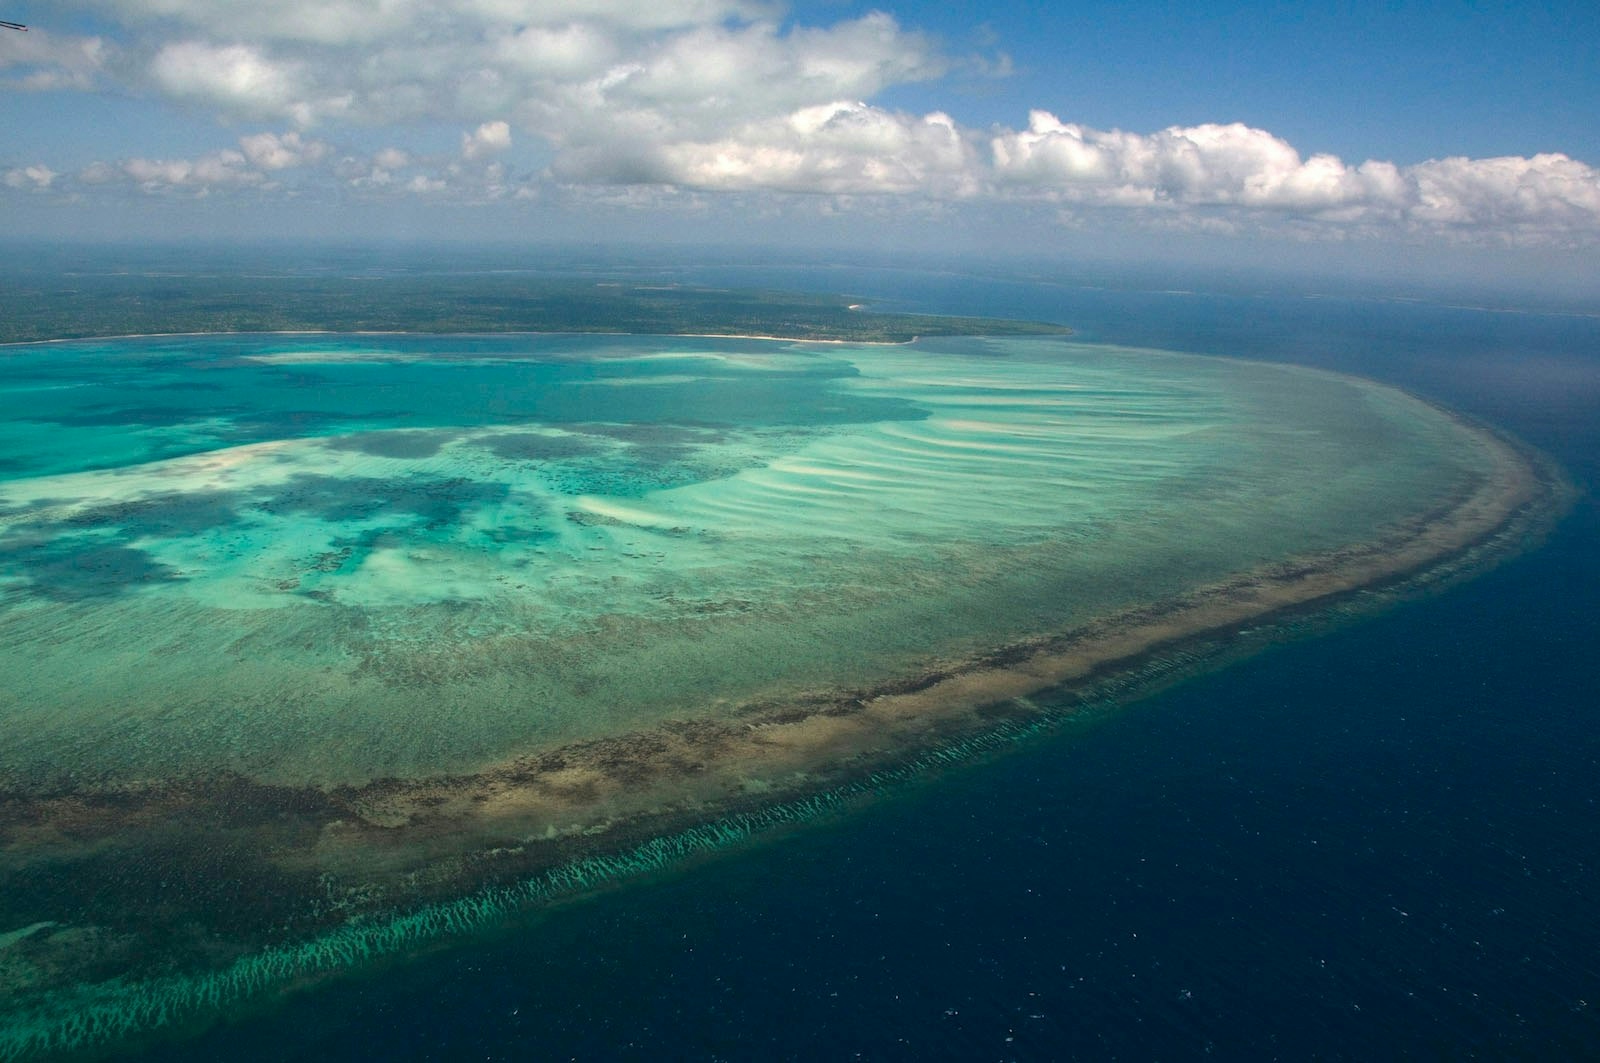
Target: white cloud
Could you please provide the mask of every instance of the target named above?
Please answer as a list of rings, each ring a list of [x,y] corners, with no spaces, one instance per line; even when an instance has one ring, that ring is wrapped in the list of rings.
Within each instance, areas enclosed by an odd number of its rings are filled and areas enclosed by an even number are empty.
[[[1407,174],[1417,197],[1410,215],[1419,222],[1444,226],[1528,229],[1594,228],[1600,220],[1600,170],[1560,154],[1540,154],[1530,158],[1508,157],[1473,160],[1459,157],[1430,161],[1408,169]]]
[[[820,194],[917,194],[948,198],[974,195],[976,155],[968,139],[947,115],[936,113],[919,118],[878,109],[862,103],[838,102],[800,109],[782,117],[741,127],[735,135],[712,141],[675,143],[637,152],[635,164],[654,169],[655,182],[719,191],[771,190]],[[602,179],[616,168],[602,155],[578,160]],[[581,174],[568,163],[567,175]]]
[[[280,134],[266,132],[239,138],[241,150],[252,165],[263,170],[280,170],[317,164],[331,152],[331,146],[324,142],[305,138],[295,132]]]
[[[403,150],[395,147],[387,147],[377,152],[373,157],[373,164],[378,167],[389,170],[403,168],[411,163],[411,156]]]
[[[1035,111],[1025,132],[1002,131],[991,139],[995,180],[1014,194],[1030,193],[1061,201],[1114,206],[1143,206],[1169,209],[1231,207],[1323,222],[1331,226],[1399,226],[1415,231],[1442,230],[1523,236],[1541,233],[1564,240],[1600,240],[1600,171],[1562,155],[1484,159],[1451,158],[1402,167],[1376,160],[1352,166],[1329,154],[1302,157],[1290,144],[1264,131],[1237,124],[1174,127],[1149,135],[1098,131],[1060,121],[1046,112]]]
[[[539,81],[560,81],[583,80],[601,75],[616,61],[622,46],[615,36],[596,25],[576,22],[558,26],[529,25],[498,35],[489,54],[494,64],[511,72],[522,72]]]
[[[86,90],[94,86],[113,49],[99,36],[86,37],[54,34],[45,28],[33,27],[26,33],[7,32],[0,54],[0,71],[8,71],[8,76],[0,80],[0,87],[24,91],[44,91],[64,89]]]
[[[335,122],[382,124],[391,122],[504,120],[552,144],[581,145],[630,140],[653,131],[670,139],[713,139],[736,127],[835,100],[867,98],[890,85],[937,76],[947,65],[930,41],[879,12],[822,26],[786,25],[765,4],[687,0],[648,3],[551,0],[406,0],[252,3],[217,0],[106,0],[102,5],[145,31],[141,20],[159,18],[160,38],[151,35],[141,81],[161,95],[232,118],[284,120],[302,128]]]
[[[990,140],[996,180],[1015,188],[1033,188],[1078,201],[1122,205],[1227,205],[1316,213],[1350,207],[1399,206],[1403,189],[1396,167],[1382,162],[1351,169],[1329,154],[1303,159],[1291,145],[1267,132],[1238,124],[1173,127],[1150,135],[1098,130],[1063,122],[1047,112],[1034,111],[1027,130],[1001,132]]]
[[[0,174],[0,178],[7,187],[28,190],[47,190],[59,175],[44,165],[31,165],[29,166],[9,169]]]
[[[798,103],[818,103],[834,98],[871,96],[888,85],[917,80],[943,69],[919,37],[905,35],[889,15],[875,13],[826,28],[797,27],[784,35],[773,22],[761,22],[739,27],[707,26],[669,39],[614,85],[615,96],[643,105],[682,106],[732,113],[789,108]]]
[[[165,44],[150,62],[148,73],[156,88],[179,100],[215,107],[226,114],[291,120],[302,127],[347,113],[351,107],[350,95],[323,91],[315,84],[319,76],[303,61],[272,57],[256,47],[240,44],[216,45],[198,39]]]
[[[1097,130],[1035,110],[1024,129],[970,130],[943,113],[905,114],[871,102],[887,89],[955,73],[1004,76],[1005,60],[953,59],[882,11],[813,25],[759,0],[246,0],[90,0],[116,41],[35,35],[0,58],[12,88],[123,87],[225,119],[278,122],[292,131],[241,136],[237,146],[189,160],[134,159],[43,182],[8,175],[6,187],[70,192],[95,183],[152,188],[302,190],[317,185],[349,195],[414,193],[469,202],[540,195],[539,187],[510,175],[499,160],[514,141],[550,159],[546,181],[611,197],[637,186],[639,202],[682,189],[675,205],[703,196],[815,195],[833,197],[838,210],[877,210],[894,201],[910,212],[976,202],[1019,204],[1082,226],[1100,212],[1170,228],[1333,237],[1400,231],[1471,238],[1600,243],[1600,173],[1562,154],[1485,159],[1448,158],[1404,167],[1380,160],[1351,164],[1329,154],[1306,153],[1270,132],[1238,123],[1176,126],[1150,133]],[[372,154],[336,154],[328,141],[346,128],[388,127],[394,146]],[[455,154],[406,144],[406,133],[444,124],[465,128]]]
[[[306,138],[295,132],[277,133],[265,132],[239,137],[239,148],[213,151],[194,158],[154,159],[136,156],[113,163],[97,162],[79,171],[73,180],[80,186],[110,186],[131,184],[148,193],[180,191],[207,194],[216,191],[245,189],[276,190],[283,187],[273,175],[281,171],[318,166],[333,153],[331,144]]]
[[[508,148],[511,143],[511,133],[509,125],[505,121],[498,120],[484,123],[472,132],[461,134],[461,155],[468,160],[475,160],[496,154]]]
[[[774,5],[728,0],[291,0],[269,4],[239,0],[101,0],[96,6],[127,24],[135,39],[128,53],[140,72],[135,80],[171,99],[215,110],[225,117],[289,121],[302,128],[333,122],[490,121],[513,115],[519,129],[554,143],[594,143],[614,136],[626,139],[652,128],[676,138],[717,136],[735,125],[842,98],[865,98],[892,84],[935,76],[946,66],[931,43],[879,12],[821,27],[783,23]]]
[[[203,41],[189,40],[166,45],[156,55],[150,64],[150,73],[159,87],[174,96],[211,102],[225,109],[269,112],[292,103],[298,86],[298,76],[285,64],[272,62],[256,49],[243,45],[214,46]]]
[[[784,31],[774,22],[704,26],[639,45],[595,77],[546,85],[524,96],[513,110],[522,125],[560,147],[628,149],[645,141],[656,143],[705,142],[729,136],[742,127],[783,120],[799,109],[873,96],[888,86],[936,77],[945,66],[929,42],[919,35],[905,33],[891,17],[876,13],[823,28],[797,27]],[[595,152],[628,157],[629,150]]]
[[[187,190],[205,193],[215,189],[262,185],[268,180],[260,172],[250,169],[245,154],[230,149],[212,153],[195,159],[154,160],[139,158],[127,159],[120,164],[120,171],[146,192]]]

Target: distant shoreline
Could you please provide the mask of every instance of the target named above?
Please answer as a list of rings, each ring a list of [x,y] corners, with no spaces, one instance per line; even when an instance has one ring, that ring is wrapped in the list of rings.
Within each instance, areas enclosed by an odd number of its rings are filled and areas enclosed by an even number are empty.
[[[231,275],[176,277],[35,278],[9,294],[8,314],[0,324],[0,345],[181,336],[349,334],[442,335],[589,334],[754,337],[796,342],[903,343],[915,337],[984,335],[1026,336],[1067,335],[1073,330],[1056,322],[873,309],[857,295],[683,285],[643,285],[630,278],[605,283],[594,278],[475,275],[389,278],[380,284],[348,277],[291,277],[264,284],[259,278]]]
[[[512,336],[656,336],[664,338],[691,338],[730,339],[859,346],[907,346],[917,342],[923,337],[913,336],[905,340],[858,340],[835,338],[814,338],[768,334],[685,332],[662,333],[579,330],[535,330],[426,332],[410,330],[365,330],[299,329],[282,330],[227,332],[206,331],[137,333],[114,334],[0,342],[0,348],[114,340],[131,340],[155,338],[261,336]],[[1070,330],[1062,329],[1061,336],[1070,335]],[[984,333],[974,332],[973,337],[983,337]]]

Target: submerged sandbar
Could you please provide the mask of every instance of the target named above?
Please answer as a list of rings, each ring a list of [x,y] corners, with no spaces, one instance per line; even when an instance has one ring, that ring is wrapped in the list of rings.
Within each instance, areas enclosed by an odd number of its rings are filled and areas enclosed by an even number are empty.
[[[256,337],[179,338],[13,349],[3,392],[9,464],[0,474],[0,704],[9,738],[0,755],[0,930],[31,929],[0,954],[0,992],[47,1011],[76,985],[149,970],[192,971],[534,874],[584,854],[613,852],[729,813],[792,801],[938,748],[1064,710],[1159,655],[1450,565],[1511,548],[1558,494],[1552,472],[1496,434],[1381,385],[1309,370],[1043,340],[947,340],[886,349],[661,337]],[[183,883],[181,897],[128,880],[128,865]]]

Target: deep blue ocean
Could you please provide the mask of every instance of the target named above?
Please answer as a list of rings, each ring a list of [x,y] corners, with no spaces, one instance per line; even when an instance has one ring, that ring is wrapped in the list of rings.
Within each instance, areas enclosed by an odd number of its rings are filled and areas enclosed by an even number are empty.
[[[1138,285],[984,281],[951,273],[811,267],[791,271],[703,269],[692,280],[848,291],[889,309],[1053,318],[1074,325],[1081,339],[1313,364],[1385,380],[1506,429],[1558,459],[1585,493],[1543,547],[1440,595],[1192,680],[1109,717],[914,785],[845,816],[534,916],[495,933],[313,989],[149,1056],[160,1060],[927,1059],[1600,1059],[1600,507],[1600,317],[1438,297],[1396,302],[1373,293],[1230,281],[1171,293]]]

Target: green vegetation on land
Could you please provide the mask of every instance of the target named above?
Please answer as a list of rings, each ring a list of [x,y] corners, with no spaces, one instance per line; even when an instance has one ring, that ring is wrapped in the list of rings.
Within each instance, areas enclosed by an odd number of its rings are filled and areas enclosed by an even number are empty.
[[[1044,335],[1068,333],[1068,328],[1049,323],[928,315],[874,313],[845,296],[643,283],[630,279],[560,278],[523,274],[382,274],[318,276],[290,273],[16,273],[5,277],[4,313],[0,315],[0,343],[152,333],[299,331],[461,333],[488,332],[594,332],[628,334],[764,335],[798,339],[901,343],[919,337],[962,335]]]

